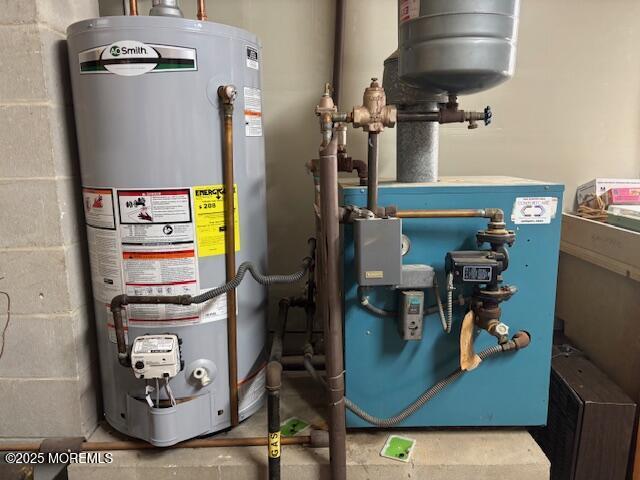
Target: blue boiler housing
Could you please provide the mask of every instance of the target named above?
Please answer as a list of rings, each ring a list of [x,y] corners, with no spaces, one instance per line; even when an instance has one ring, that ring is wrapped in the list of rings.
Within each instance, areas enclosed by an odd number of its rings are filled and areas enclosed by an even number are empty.
[[[506,177],[457,177],[430,184],[380,183],[379,206],[393,205],[403,209],[502,208],[508,228],[516,231],[516,243],[509,249],[510,263],[504,275],[504,284],[518,286],[518,292],[502,305],[502,321],[510,327],[510,336],[520,329],[529,332],[532,340],[528,348],[490,358],[449,386],[412,416],[398,425],[407,427],[498,426],[542,425],[546,423],[562,203],[563,185]],[[399,334],[396,320],[377,316],[364,309],[358,302],[352,226],[346,225],[343,230],[344,341],[347,397],[374,416],[387,418],[394,415],[418,398],[426,389],[459,367],[459,335],[464,308],[457,305],[451,334],[444,333],[437,313],[424,318],[422,341],[404,341]],[[447,251],[477,249],[475,233],[487,227],[487,220],[479,218],[452,219],[403,219],[402,233],[410,238],[411,249],[403,258],[403,264],[427,264],[435,268],[443,301],[445,296],[444,262]],[[557,197],[557,213],[549,224],[514,224],[510,216],[518,197]],[[340,191],[342,205],[366,206],[366,188],[343,181]],[[370,296],[376,305],[395,310],[397,293],[390,287],[371,288]],[[476,352],[496,344],[496,338],[477,328],[475,340]],[[368,423],[347,411],[347,427],[372,427]],[[433,290],[428,289],[425,296],[425,306],[435,305]]]

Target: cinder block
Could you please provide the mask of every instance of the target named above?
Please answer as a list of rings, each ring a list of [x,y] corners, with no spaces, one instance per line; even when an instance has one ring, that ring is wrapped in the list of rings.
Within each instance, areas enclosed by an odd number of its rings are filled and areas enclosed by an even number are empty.
[[[80,427],[82,434],[87,438],[93,433],[101,416],[99,407],[100,403],[100,377],[98,363],[92,363],[86,371],[80,373],[78,388],[80,410],[79,411]]]
[[[37,14],[36,3],[32,1],[2,0],[0,3],[0,24],[5,25],[32,23],[36,21]]]
[[[84,244],[77,243],[65,248],[66,273],[69,299],[69,303],[73,309],[89,304],[93,305],[92,298],[90,268]]]
[[[0,379],[0,396],[3,405],[0,411],[0,438],[23,437],[79,436],[83,434],[79,414],[79,408],[78,379],[31,379],[13,378],[11,379]]]
[[[2,58],[2,68],[0,68],[0,102],[25,101],[38,101],[42,102],[47,100],[43,71],[43,63],[39,31],[38,27],[32,23],[23,25],[0,25],[0,58]]]
[[[56,176],[79,178],[80,174],[75,124],[73,109],[72,104],[66,104],[62,105],[58,105],[49,109],[49,125],[53,155],[54,170]]]
[[[72,105],[72,96],[70,84],[70,78],[66,39],[65,34],[53,30],[46,25],[39,24],[38,29],[42,51],[43,71],[46,91],[49,102],[60,105]]]
[[[82,207],[82,196],[79,178],[66,178],[56,180],[56,188],[57,204],[59,211],[59,224],[62,236],[62,243],[65,245],[70,245],[75,243],[84,239],[85,232],[84,215]]]
[[[2,180],[0,184],[0,203],[3,207],[3,224],[9,228],[5,228],[3,233],[0,237],[0,248],[48,247],[62,244],[62,236],[60,224],[60,213],[57,203],[56,181],[52,180],[30,180],[10,181]]]
[[[0,288],[10,294],[12,302],[12,314],[43,314],[66,313],[74,309],[70,301],[64,248],[59,248],[28,250],[16,250],[0,251],[0,276],[4,276],[4,280],[0,280]]]
[[[72,317],[75,357],[77,367],[74,374],[81,376],[86,375],[94,368],[98,361],[98,356],[96,339],[95,322],[92,306],[87,305],[80,308],[73,312]]]
[[[38,21],[46,23],[61,33],[65,33],[68,26],[72,23],[81,20],[98,17],[99,15],[98,0],[28,0],[28,3],[35,3],[37,6],[37,13]]]
[[[53,147],[50,129],[50,107],[42,105],[0,105],[0,115],[2,126],[0,130],[0,151],[2,151],[2,160],[0,164],[0,176],[5,178],[20,177],[43,177],[55,175],[52,151]]]
[[[5,338],[5,348],[0,367],[0,377],[19,378],[46,378],[50,377],[71,378],[76,378],[78,374],[78,351],[81,346],[74,327],[75,320],[72,314],[52,315],[19,315],[13,314]],[[6,320],[4,299],[0,299],[0,329],[4,326]]]

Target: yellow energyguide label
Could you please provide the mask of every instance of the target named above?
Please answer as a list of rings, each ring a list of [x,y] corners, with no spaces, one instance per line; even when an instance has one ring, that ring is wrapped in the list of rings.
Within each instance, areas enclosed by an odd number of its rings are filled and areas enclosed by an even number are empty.
[[[280,439],[281,435],[279,431],[277,432],[270,432],[268,435],[268,450],[270,458],[276,458],[280,457],[281,451],[281,444]]]
[[[199,257],[219,255],[225,254],[225,232],[226,228],[224,214],[224,185],[206,185],[193,187],[194,211],[196,234]],[[238,206],[238,186],[234,183],[234,220],[235,242],[235,251],[240,251],[240,239]]]

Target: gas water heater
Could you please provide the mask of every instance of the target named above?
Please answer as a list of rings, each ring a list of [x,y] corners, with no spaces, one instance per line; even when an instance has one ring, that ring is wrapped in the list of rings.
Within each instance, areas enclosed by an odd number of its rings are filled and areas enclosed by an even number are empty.
[[[217,88],[232,83],[238,88],[233,119],[235,164],[235,249],[239,263],[250,259],[263,271],[266,263],[265,160],[261,110],[261,45],[255,35],[240,29],[210,22],[182,18],[179,9],[166,7],[151,12],[153,16],[129,16],[96,18],[75,23],[68,28],[69,55],[99,350],[105,415],[109,423],[121,432],[163,446],[230,427],[231,422],[226,295],[198,305],[130,304],[124,307],[122,317],[130,358],[119,362],[117,339],[109,303],[117,296],[196,296],[225,283],[225,223],[224,216],[222,107]],[[264,398],[265,290],[255,282],[244,282],[237,290],[237,410],[240,421],[259,409]]]

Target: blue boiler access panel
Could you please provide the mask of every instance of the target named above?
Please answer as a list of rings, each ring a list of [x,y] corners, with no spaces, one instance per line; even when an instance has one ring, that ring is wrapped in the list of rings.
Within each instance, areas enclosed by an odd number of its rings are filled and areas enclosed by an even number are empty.
[[[504,211],[507,228],[516,232],[516,241],[510,249],[509,267],[503,274],[505,284],[517,286],[518,291],[511,299],[501,304],[503,322],[510,326],[510,337],[518,330],[528,331],[532,340],[528,348],[514,352],[507,352],[483,361],[478,368],[464,375],[398,426],[509,426],[542,425],[546,422],[560,232],[563,186],[509,177],[456,177],[432,184],[415,184],[381,183],[379,191],[379,206],[395,205],[399,210],[500,208]],[[344,225],[343,232],[344,339],[347,397],[372,415],[386,418],[395,415],[415,400],[428,388],[459,367],[459,333],[466,307],[456,306],[451,334],[443,332],[438,314],[432,314],[424,319],[422,340],[405,342],[399,333],[396,319],[377,316],[360,306],[357,290],[352,226]],[[487,227],[488,220],[480,218],[449,218],[445,219],[402,219],[402,232],[410,241],[410,251],[402,258],[403,264],[427,264],[435,268],[441,296],[445,302],[445,256],[449,251],[478,249],[475,233]],[[520,218],[529,214],[518,210],[526,198],[557,199],[557,213],[547,212],[551,217],[548,223],[520,223]],[[391,310],[397,309],[397,291],[390,287],[374,287],[369,292],[370,299],[378,306]],[[343,182],[340,192],[342,205],[366,206],[366,188]],[[496,344],[496,339],[483,330],[476,329],[475,352]],[[373,426],[347,411],[347,427],[369,427]],[[425,291],[425,306],[436,305],[433,288]]]

